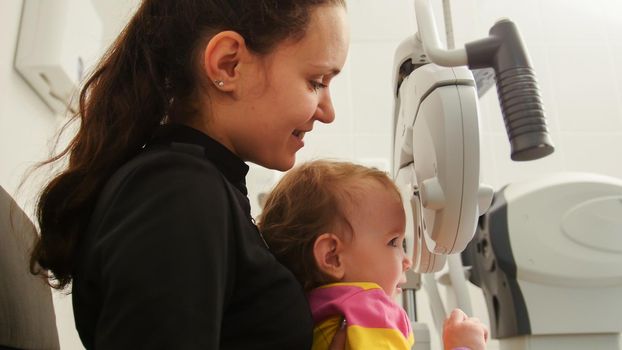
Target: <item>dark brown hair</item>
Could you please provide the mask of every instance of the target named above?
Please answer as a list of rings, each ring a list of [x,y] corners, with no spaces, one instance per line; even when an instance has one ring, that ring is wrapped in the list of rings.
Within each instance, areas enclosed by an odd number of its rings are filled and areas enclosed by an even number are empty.
[[[316,239],[323,233],[330,232],[340,235],[347,240],[353,233],[351,224],[348,219],[348,214],[360,199],[362,194],[371,181],[377,182],[396,194],[401,199],[398,189],[385,172],[353,163],[322,160],[316,160],[293,168],[282,178],[268,196],[258,224],[260,231],[276,258],[293,273],[306,291],[332,281],[317,266],[313,253],[313,249]]]
[[[43,190],[37,204],[37,214],[41,236],[34,247],[31,259],[31,272],[49,277],[50,285],[61,290],[71,282],[77,244],[81,235],[86,229],[99,193],[111,175],[124,163],[137,154],[159,125],[169,120],[182,120],[193,117],[197,113],[201,84],[197,61],[205,45],[212,36],[221,30],[233,30],[243,36],[249,49],[258,54],[267,54],[285,39],[299,39],[303,37],[309,23],[311,8],[322,5],[346,5],[343,0],[145,0],[85,83],[79,95],[79,109],[72,119],[81,121],[78,132],[65,149],[41,165],[51,164],[68,157],[68,166],[50,181]]]

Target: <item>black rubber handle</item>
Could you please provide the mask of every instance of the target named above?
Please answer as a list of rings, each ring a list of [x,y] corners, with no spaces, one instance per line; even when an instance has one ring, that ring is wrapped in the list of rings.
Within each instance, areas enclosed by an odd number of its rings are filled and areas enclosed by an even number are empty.
[[[474,69],[492,67],[495,72],[496,83],[499,100],[511,148],[511,159],[517,161],[535,160],[546,156],[554,152],[554,147],[549,135],[545,115],[537,81],[525,47],[514,23],[508,20],[503,20],[496,23],[490,30],[490,37],[466,44],[469,69]]]

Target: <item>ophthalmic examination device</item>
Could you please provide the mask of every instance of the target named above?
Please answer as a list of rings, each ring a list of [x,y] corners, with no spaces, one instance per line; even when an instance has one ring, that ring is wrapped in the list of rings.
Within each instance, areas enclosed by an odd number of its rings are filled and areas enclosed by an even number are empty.
[[[436,282],[432,274],[448,266],[450,280],[459,306],[470,314],[464,267],[471,282],[482,289],[488,310],[492,337],[498,339],[501,349],[620,349],[620,333],[622,329],[622,180],[591,174],[554,174],[521,183],[510,184],[495,193],[494,188],[480,183],[480,153],[478,99],[488,81],[494,79],[510,145],[512,161],[527,161],[542,158],[552,153],[554,148],[548,133],[544,111],[534,71],[516,25],[508,19],[499,20],[491,29],[487,38],[468,43],[462,48],[446,49],[441,46],[429,0],[414,0],[418,32],[404,40],[396,50],[393,71],[394,106],[392,174],[402,194],[407,217],[407,249],[413,260],[413,273],[404,294],[404,306],[414,320],[414,291],[421,286],[421,279],[429,292]],[[445,312],[440,298],[431,296],[431,308],[438,329]],[[415,322],[416,349],[426,349],[427,330]]]

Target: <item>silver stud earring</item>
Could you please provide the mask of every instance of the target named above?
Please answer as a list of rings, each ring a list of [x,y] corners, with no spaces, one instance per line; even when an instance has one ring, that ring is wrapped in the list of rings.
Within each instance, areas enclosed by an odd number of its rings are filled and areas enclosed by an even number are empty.
[[[224,85],[224,81],[220,80],[214,80],[214,82],[218,87],[222,88]]]

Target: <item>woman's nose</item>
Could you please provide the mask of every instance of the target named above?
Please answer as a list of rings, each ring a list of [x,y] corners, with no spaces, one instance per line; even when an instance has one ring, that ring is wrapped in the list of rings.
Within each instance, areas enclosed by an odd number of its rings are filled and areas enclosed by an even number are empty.
[[[323,123],[328,124],[333,122],[335,118],[335,113],[334,108],[330,94],[327,88],[322,91],[323,96],[318,105],[315,114],[313,118]]]

